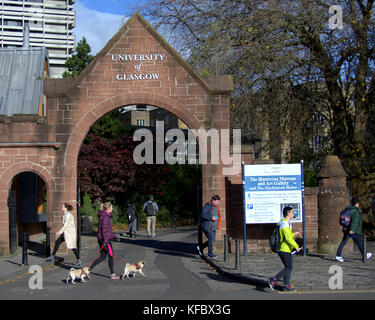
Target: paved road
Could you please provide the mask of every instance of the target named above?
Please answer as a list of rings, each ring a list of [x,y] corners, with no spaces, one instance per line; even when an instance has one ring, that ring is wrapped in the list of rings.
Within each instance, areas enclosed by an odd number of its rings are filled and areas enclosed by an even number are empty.
[[[116,259],[134,263],[143,260],[147,263],[144,269],[145,277],[138,274],[135,279],[115,280],[109,280],[109,269],[106,261],[97,266],[92,275],[91,280],[86,283],[68,284],[66,282],[68,271],[71,266],[68,262],[74,262],[74,255],[68,255],[65,259],[67,263],[59,266],[43,265],[43,289],[30,290],[29,285],[30,274],[25,273],[9,279],[1,279],[0,288],[0,299],[19,299],[26,300],[33,299],[54,300],[58,299],[89,300],[146,300],[146,305],[158,299],[159,305],[171,303],[170,300],[184,300],[197,303],[201,300],[214,300],[221,305],[230,304],[230,300],[281,299],[295,300],[302,299],[375,299],[375,290],[349,291],[300,292],[289,294],[273,292],[267,287],[256,287],[220,276],[217,272],[197,255],[195,250],[196,234],[194,230],[173,232],[171,231],[158,234],[156,238],[151,239],[139,236],[135,239],[124,238],[120,243],[113,242]],[[82,260],[87,263],[94,260],[98,251],[93,245],[90,249],[83,250]],[[116,273],[123,274],[124,263],[116,261],[115,266]]]

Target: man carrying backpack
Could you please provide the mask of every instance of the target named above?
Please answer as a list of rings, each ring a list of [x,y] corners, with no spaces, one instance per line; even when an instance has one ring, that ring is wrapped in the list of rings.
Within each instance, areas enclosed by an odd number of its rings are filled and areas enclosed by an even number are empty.
[[[350,237],[352,238],[357,245],[362,255],[363,255],[363,249],[361,240],[362,228],[362,210],[358,207],[360,207],[360,201],[357,199],[353,199],[351,206],[346,207],[346,210],[350,210],[351,222],[349,226],[343,226],[343,239],[340,244],[336,254],[336,260],[340,262],[345,262],[341,255],[343,247],[345,246]],[[372,253],[367,253],[367,259],[371,259]]]
[[[296,289],[291,286],[290,283],[291,274],[293,269],[293,252],[299,252],[301,249],[293,238],[302,236],[299,232],[293,233],[292,232],[291,220],[294,218],[293,208],[288,206],[283,209],[283,214],[284,218],[278,223],[280,236],[280,249],[278,252],[279,257],[284,265],[284,269],[280,271],[277,275],[269,279],[269,286],[273,291],[278,281],[283,278],[284,280],[284,284],[283,291],[296,291]]]
[[[143,210],[146,214],[147,226],[148,237],[156,237],[155,233],[156,215],[159,209],[157,204],[153,199],[153,195],[149,195],[149,200],[145,202],[143,206]]]

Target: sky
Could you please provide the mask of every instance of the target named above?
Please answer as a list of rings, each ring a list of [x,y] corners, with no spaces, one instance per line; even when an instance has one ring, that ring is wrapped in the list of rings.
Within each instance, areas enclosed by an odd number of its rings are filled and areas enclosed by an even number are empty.
[[[84,35],[91,48],[91,54],[96,55],[116,33],[129,18],[125,16],[126,8],[135,4],[139,4],[140,1],[128,0],[77,0],[74,6],[76,13],[76,25],[72,32],[76,35],[76,45]]]

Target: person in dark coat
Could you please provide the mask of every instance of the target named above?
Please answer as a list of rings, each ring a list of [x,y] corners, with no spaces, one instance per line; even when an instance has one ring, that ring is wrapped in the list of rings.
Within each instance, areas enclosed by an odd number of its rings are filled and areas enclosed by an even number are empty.
[[[336,254],[336,260],[340,262],[345,262],[341,255],[343,248],[346,244],[350,237],[357,245],[362,255],[363,255],[363,250],[361,238],[362,232],[362,211],[360,208],[360,201],[357,199],[353,199],[351,206],[346,207],[347,210],[350,210],[351,222],[350,227],[343,227],[343,239],[340,244]],[[372,253],[368,252],[370,253],[366,253],[367,259],[371,259]]]
[[[129,203],[129,206],[127,210],[128,220],[128,233],[127,233],[129,237],[135,237],[136,231],[136,225],[137,221],[136,216],[136,205],[133,201],[132,203]]]
[[[116,275],[114,268],[114,259],[113,248],[111,242],[117,236],[113,233],[111,219],[112,205],[109,201],[103,204],[103,210],[98,210],[98,230],[97,234],[98,242],[100,249],[100,256],[94,261],[90,267],[92,272],[96,265],[105,260],[107,256],[109,257],[108,262],[111,275],[111,279],[120,279],[120,276]]]
[[[203,208],[201,213],[198,219],[198,244],[197,249],[200,255],[203,256],[203,250],[208,246],[208,257],[214,259],[218,257],[213,253],[213,245],[216,239],[216,230],[220,228],[220,211],[219,206],[220,202],[220,198],[218,195],[214,195],[211,199],[211,201],[207,202]],[[202,230],[204,232],[208,240],[202,245],[201,232]]]

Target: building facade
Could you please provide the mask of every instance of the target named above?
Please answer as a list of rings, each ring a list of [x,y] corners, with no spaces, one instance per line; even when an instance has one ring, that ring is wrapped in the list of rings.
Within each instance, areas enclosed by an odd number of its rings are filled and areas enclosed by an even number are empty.
[[[75,12],[73,9],[74,0],[2,0],[0,3],[0,48],[13,48],[25,46],[36,47],[46,47],[49,53],[50,77],[55,78],[60,77],[65,69],[64,65],[68,56],[72,54],[75,48],[75,37],[73,34],[73,29],[75,25]]]
[[[0,117],[0,134],[3,138],[0,144],[0,254],[7,254],[17,248],[18,223],[38,223],[50,228],[51,242],[55,241],[57,232],[61,227],[61,203],[70,203],[76,209],[77,201],[77,162],[81,144],[94,123],[112,110],[133,105],[149,105],[167,110],[183,121],[190,129],[213,128],[218,130],[230,128],[230,94],[233,89],[233,78],[226,75],[201,78],[182,58],[152,27],[141,15],[135,14],[118,32],[78,77],[74,79],[54,79],[34,76],[35,81],[41,81],[46,102],[45,115],[40,115],[35,110],[32,115],[9,112],[7,116]],[[222,224],[216,238],[221,241],[226,231],[226,205],[224,163],[219,164],[209,163],[202,165],[202,197],[205,201],[215,194],[219,194],[222,199]],[[22,189],[25,184],[34,186],[34,215],[25,217],[18,213],[23,203],[16,204],[25,192]],[[150,57],[142,65],[142,72],[146,77],[135,80],[136,64],[132,61],[117,61],[115,56],[120,54],[139,58]],[[36,237],[40,231],[33,228],[27,230],[29,237]],[[157,75],[158,79],[147,77],[153,74]],[[77,210],[73,210],[73,215],[77,220]],[[18,82],[14,82],[14,88],[18,89]]]

